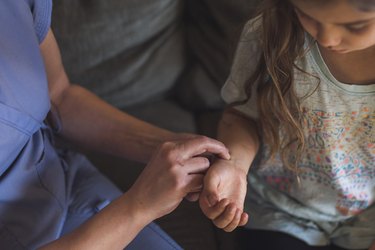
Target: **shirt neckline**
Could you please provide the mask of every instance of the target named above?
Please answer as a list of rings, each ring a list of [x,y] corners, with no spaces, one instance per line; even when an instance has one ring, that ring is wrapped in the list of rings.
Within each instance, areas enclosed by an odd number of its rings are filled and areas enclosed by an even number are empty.
[[[311,46],[311,53],[313,57],[317,67],[327,80],[332,83],[337,87],[343,90],[354,93],[368,94],[373,93],[375,92],[375,84],[362,85],[343,83],[339,81],[333,76],[323,58],[321,54],[320,50],[316,41],[313,41],[311,37],[309,39],[309,44],[313,44]]]

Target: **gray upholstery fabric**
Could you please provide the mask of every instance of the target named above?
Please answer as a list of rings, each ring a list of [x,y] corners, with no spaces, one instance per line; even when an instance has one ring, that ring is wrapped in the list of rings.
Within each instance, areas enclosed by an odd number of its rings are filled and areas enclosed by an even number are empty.
[[[223,107],[224,103],[221,99],[220,94],[220,90],[229,74],[230,68],[238,39],[244,24],[254,13],[257,6],[260,0],[189,0],[186,1],[187,15],[187,35],[190,52],[193,54],[192,65],[180,89],[180,97],[186,106],[199,110],[201,106],[210,109],[219,109]]]
[[[88,88],[110,103],[146,121],[171,130],[181,132],[196,132],[214,136],[216,131],[216,124],[224,104],[220,96],[220,89],[228,76],[234,50],[243,24],[252,13],[257,0],[92,0],[56,0],[54,3],[52,27],[61,50],[64,65],[71,80]],[[159,224],[185,249],[199,250],[234,249],[231,235],[215,229],[210,221],[202,213],[197,204],[183,202],[176,211],[158,220]],[[143,165],[110,156],[88,153],[89,157],[98,168],[123,190],[127,190],[131,185],[142,169]],[[172,96],[168,93],[172,87],[176,89]],[[184,109],[179,105],[184,103]]]
[[[182,26],[183,0],[60,0],[54,2],[52,27],[61,50],[64,64],[68,74],[73,82],[77,82],[91,90],[115,106],[122,108],[149,100],[157,98],[172,87],[186,65],[186,46]]]

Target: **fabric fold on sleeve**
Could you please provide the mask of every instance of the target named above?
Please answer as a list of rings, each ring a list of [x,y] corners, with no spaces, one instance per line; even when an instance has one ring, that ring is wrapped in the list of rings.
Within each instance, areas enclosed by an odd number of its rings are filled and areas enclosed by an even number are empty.
[[[261,48],[259,44],[259,38],[257,35],[256,29],[259,24],[259,17],[256,17],[248,22],[245,26],[240,38],[234,59],[229,77],[221,90],[222,97],[227,104],[231,104],[237,102],[245,101],[247,98],[245,91],[246,86],[251,76],[256,69],[261,53]],[[250,98],[243,104],[234,106],[234,108],[248,116],[255,119],[258,117],[258,112],[256,96],[258,83],[252,83],[252,89]]]
[[[34,0],[32,10],[33,14],[35,31],[37,35],[39,43],[39,44],[42,43],[48,32],[50,28],[51,22],[52,5],[52,1],[50,0]]]

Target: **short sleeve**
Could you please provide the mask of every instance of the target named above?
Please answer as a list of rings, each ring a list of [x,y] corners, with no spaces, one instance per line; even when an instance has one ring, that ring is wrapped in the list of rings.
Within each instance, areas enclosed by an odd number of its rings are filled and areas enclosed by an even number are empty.
[[[261,48],[259,44],[259,40],[255,30],[261,18],[257,17],[252,19],[245,25],[239,41],[229,77],[221,90],[221,94],[225,102],[229,104],[239,101],[244,101],[247,97],[245,91],[245,87],[249,79],[256,68],[261,54]],[[256,95],[257,83],[252,85],[252,95],[246,103],[236,106],[235,109],[253,118],[257,118],[258,116]]]
[[[52,4],[52,0],[31,0],[30,3],[31,10],[33,15],[35,31],[38,38],[39,44],[43,41],[47,34],[49,30],[51,23]]]

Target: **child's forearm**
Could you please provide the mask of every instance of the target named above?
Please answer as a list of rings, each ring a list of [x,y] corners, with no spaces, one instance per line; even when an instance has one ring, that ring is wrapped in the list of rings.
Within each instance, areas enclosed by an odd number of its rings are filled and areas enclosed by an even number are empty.
[[[248,215],[244,210],[244,202],[246,194],[247,184],[247,174],[250,166],[259,148],[259,141],[255,122],[253,122],[234,110],[228,108],[224,113],[219,125],[218,134],[218,139],[224,143],[229,150],[230,156],[230,160],[219,160],[215,161],[206,174],[204,182],[204,187],[199,200],[200,206],[204,214],[213,221],[216,226],[228,232],[232,231],[238,226],[242,226],[246,224],[248,219]]]
[[[259,139],[256,122],[251,119],[246,117],[237,111],[233,109],[226,109],[219,125],[218,134],[218,139],[224,143],[230,151],[231,157],[231,161],[235,162],[235,166],[239,167],[247,172],[258,151],[259,147]]]

